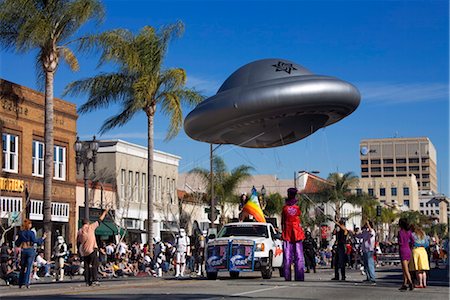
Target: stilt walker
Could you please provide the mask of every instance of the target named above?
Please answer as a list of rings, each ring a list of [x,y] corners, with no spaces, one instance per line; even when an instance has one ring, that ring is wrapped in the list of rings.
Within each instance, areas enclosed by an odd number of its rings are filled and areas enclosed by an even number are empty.
[[[295,275],[295,281],[304,281],[304,264],[303,245],[302,241],[304,240],[305,236],[300,220],[301,212],[296,200],[297,188],[289,188],[287,192],[289,194],[282,212],[282,224],[283,254],[283,264],[284,276],[286,281],[291,281],[291,264],[294,263]]]

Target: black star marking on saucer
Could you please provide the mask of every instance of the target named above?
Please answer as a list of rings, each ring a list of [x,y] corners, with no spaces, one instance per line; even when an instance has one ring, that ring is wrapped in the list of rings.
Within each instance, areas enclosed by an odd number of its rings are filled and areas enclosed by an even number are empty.
[[[292,63],[285,63],[280,61],[275,65],[271,65],[276,68],[275,71],[277,72],[281,71],[285,71],[286,73],[291,74],[292,69],[293,70],[297,70],[293,65]]]

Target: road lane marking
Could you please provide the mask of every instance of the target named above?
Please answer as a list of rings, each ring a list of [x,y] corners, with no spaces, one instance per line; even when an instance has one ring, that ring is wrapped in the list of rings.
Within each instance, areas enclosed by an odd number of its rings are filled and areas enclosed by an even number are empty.
[[[241,296],[256,293],[263,292],[265,291],[278,289],[282,288],[286,288],[288,286],[276,286],[274,287],[273,287],[261,289],[250,291],[239,293],[231,295],[231,297]]]

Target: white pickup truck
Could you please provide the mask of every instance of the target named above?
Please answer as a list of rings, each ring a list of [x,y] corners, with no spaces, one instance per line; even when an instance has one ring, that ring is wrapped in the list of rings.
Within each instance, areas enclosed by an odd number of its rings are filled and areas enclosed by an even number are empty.
[[[280,234],[276,232],[272,224],[268,223],[244,222],[226,224],[219,232],[217,237],[213,235],[209,237],[207,248],[206,264],[207,278],[212,280],[216,279],[219,271],[229,271],[232,278],[237,278],[242,271],[261,271],[263,279],[270,279],[274,268],[281,268],[283,260],[282,242],[280,238]]]

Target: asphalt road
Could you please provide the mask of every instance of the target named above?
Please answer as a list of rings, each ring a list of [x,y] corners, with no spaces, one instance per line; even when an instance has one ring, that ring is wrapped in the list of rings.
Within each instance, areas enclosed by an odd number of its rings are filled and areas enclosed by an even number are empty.
[[[69,281],[61,283],[49,282],[38,282],[31,285],[30,289],[20,289],[16,286],[0,286],[0,299],[14,299],[19,297],[23,299],[128,299],[132,300],[143,299],[187,299],[205,300],[226,299],[349,299],[421,299],[449,299],[448,271],[444,270],[431,270],[430,275],[429,286],[425,289],[416,289],[412,291],[401,292],[397,289],[401,284],[401,269],[383,267],[377,269],[377,286],[371,286],[360,282],[365,278],[358,271],[348,270],[347,281],[330,281],[334,271],[327,269],[319,269],[317,274],[312,273],[306,274],[304,282],[287,282],[276,275],[270,280],[262,280],[258,273],[245,273],[237,279],[230,279],[227,273],[220,273],[218,280],[212,281],[196,278],[186,278],[182,279],[166,278],[161,279],[149,278],[127,278],[102,281],[100,286],[94,287],[87,287],[79,280]]]

